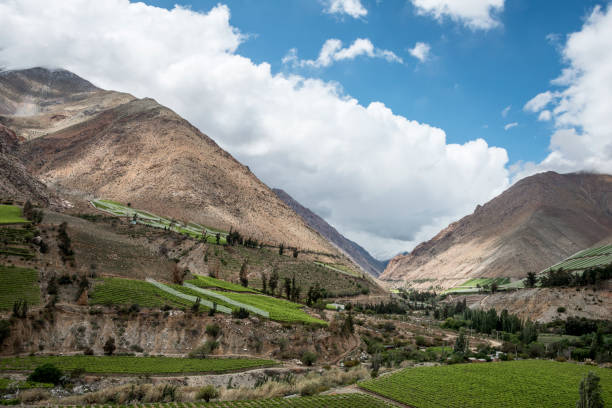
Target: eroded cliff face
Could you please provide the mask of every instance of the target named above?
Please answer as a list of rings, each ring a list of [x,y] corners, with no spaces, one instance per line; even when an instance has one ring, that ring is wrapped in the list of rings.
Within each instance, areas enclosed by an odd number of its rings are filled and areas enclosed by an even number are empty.
[[[603,283],[595,289],[591,288],[536,288],[507,292],[500,292],[489,295],[468,295],[468,304],[472,308],[487,310],[494,307],[499,313],[505,309],[523,319],[529,319],[544,323],[559,319],[564,320],[570,316],[604,320],[609,319],[612,314],[612,282],[608,281]],[[559,312],[559,308],[565,308],[565,312]],[[451,296],[450,301],[454,300]]]
[[[97,355],[103,354],[103,345],[109,337],[114,337],[117,349],[115,353],[126,353],[142,349],[144,354],[185,355],[208,340],[205,330],[207,325],[215,323],[220,326],[219,347],[213,354],[221,356],[232,356],[236,355],[272,358],[299,358],[304,350],[315,351],[324,361],[334,361],[342,355],[358,346],[360,341],[356,335],[344,336],[333,330],[320,329],[299,325],[285,325],[252,317],[240,320],[219,313],[211,317],[205,313],[197,314],[177,310],[163,311],[142,310],[136,313],[121,313],[105,308],[58,304],[54,311],[44,308],[32,310],[26,319],[13,319],[10,336],[4,341],[0,353],[4,355],[27,354],[31,353],[72,354],[82,353],[90,347]]]

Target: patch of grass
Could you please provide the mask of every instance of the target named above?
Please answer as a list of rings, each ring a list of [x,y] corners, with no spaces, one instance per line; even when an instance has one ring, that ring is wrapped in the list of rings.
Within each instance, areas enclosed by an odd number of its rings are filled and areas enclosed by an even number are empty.
[[[142,307],[159,308],[165,305],[181,308],[190,307],[192,302],[172,295],[156,287],[149,282],[120,278],[103,278],[97,282],[90,296],[89,304],[114,305],[128,305],[137,304]]]
[[[25,381],[15,380],[8,378],[0,378],[0,390],[17,390],[17,389],[21,390],[37,388],[51,388],[55,385],[48,383],[42,383],[30,381]]]
[[[299,304],[282,299],[263,295],[244,293],[218,292],[233,300],[250,305],[269,312],[270,314],[270,319],[283,322],[299,323],[303,323],[327,326],[327,322],[316,318],[309,315],[302,310],[304,306]]]
[[[13,306],[14,302],[18,300],[23,300],[27,301],[28,305],[38,305],[40,302],[40,289],[38,281],[38,271],[31,269],[0,265],[0,310],[10,310]]]
[[[64,371],[70,371],[76,369],[83,369],[86,373],[107,374],[164,374],[187,373],[216,373],[260,367],[275,366],[276,362],[272,360],[235,358],[192,359],[188,358],[153,357],[111,356],[91,356],[78,355],[74,356],[37,356],[4,358],[0,360],[0,370],[9,370],[30,371],[43,364],[50,363]]]
[[[29,221],[22,217],[22,210],[20,207],[12,205],[6,205],[2,204],[0,207],[0,225],[3,224],[29,223]]]
[[[612,401],[612,370],[583,365],[542,360],[522,360],[506,362],[477,364],[465,364],[431,367],[408,368],[396,373],[360,383],[360,387],[417,408],[459,407],[463,408],[478,407],[516,408],[529,407],[565,407],[574,406],[579,397],[578,387],[583,376],[590,371],[594,371],[600,376],[604,401]]]
[[[338,264],[327,264],[322,262],[316,261],[314,261],[314,264],[342,273],[352,276],[357,277],[361,277],[362,275],[363,274],[359,273],[344,265]]]
[[[252,288],[246,287],[219,279],[214,278],[206,276],[196,275],[196,279],[188,280],[187,282],[199,287],[204,288],[217,288],[224,289],[229,291],[238,292],[245,292],[258,293],[258,291]]]

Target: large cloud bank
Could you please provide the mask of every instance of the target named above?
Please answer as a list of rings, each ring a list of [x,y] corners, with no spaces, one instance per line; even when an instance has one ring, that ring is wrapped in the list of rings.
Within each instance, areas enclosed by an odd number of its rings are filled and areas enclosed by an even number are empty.
[[[230,9],[220,4],[204,14],[179,7],[167,10],[125,0],[66,0],[49,5],[45,0],[9,0],[0,3],[0,67],[19,68],[34,66],[64,67],[105,88],[130,92],[140,97],[151,96],[186,117],[254,171],[268,185],[282,188],[380,257],[390,256],[428,238],[451,221],[471,211],[477,203],[485,202],[508,186],[507,154],[504,149],[489,146],[479,138],[463,144],[448,144],[443,130],[396,115],[380,101],[364,106],[343,92],[337,84],[300,76],[272,73],[269,63],[256,64],[236,51],[245,38],[230,22]]]
[[[525,163],[518,166],[517,178],[537,172],[548,170],[564,172],[584,170],[608,173],[612,172],[612,6],[608,6],[607,11],[597,6],[588,17],[581,30],[568,36],[567,41],[562,51],[562,57],[567,65],[559,77],[550,82],[554,90],[546,90],[535,96],[525,104],[524,111],[538,113],[538,119],[544,121],[552,120],[555,131],[551,138],[549,155],[540,163]]]

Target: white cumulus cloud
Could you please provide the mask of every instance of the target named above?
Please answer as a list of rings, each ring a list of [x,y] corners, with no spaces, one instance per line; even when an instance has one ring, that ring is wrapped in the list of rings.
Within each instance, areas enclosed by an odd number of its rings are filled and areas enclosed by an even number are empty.
[[[389,62],[403,63],[403,60],[391,51],[383,49],[376,48],[369,39],[357,38],[350,46],[343,48],[342,40],[334,39],[329,39],[324,43],[316,60],[303,60],[299,59],[297,49],[291,49],[283,59],[283,63],[301,67],[328,67],[337,61],[348,60],[352,60],[358,57],[363,56],[370,58],[379,58],[384,59]]]
[[[503,11],[505,0],[410,0],[415,7],[418,14],[425,15],[429,15],[441,22],[446,17],[463,24],[473,30],[487,30],[498,26],[501,24],[496,16]]]
[[[432,47],[428,44],[423,42],[417,42],[414,47],[408,50],[408,51],[413,57],[417,58],[420,62],[424,62],[429,58],[429,54]]]
[[[328,0],[324,1],[325,7],[325,12],[332,14],[345,14],[355,18],[365,17],[368,13],[367,9],[363,6],[360,0]]]
[[[351,237],[360,237],[359,242],[379,257],[392,256],[400,247],[408,251],[421,240],[428,238],[450,221],[471,212],[477,203],[484,203],[509,185],[508,155],[504,149],[489,146],[483,139],[475,139],[462,144],[448,144],[444,130],[395,114],[382,101],[364,105],[343,91],[340,85],[315,78],[272,72],[269,63],[256,63],[238,53],[238,46],[247,39],[230,22],[230,9],[220,4],[204,13],[178,7],[168,10],[124,0],[64,0],[49,7],[47,0],[5,0],[0,5],[0,67],[19,68],[35,66],[64,67],[104,88],[130,92],[139,97],[153,97],[189,120],[250,168],[268,185],[282,188]],[[337,57],[348,58],[357,50],[348,48]],[[342,50],[332,46],[330,55],[336,55]]]
[[[565,172],[582,170],[612,173],[612,101],[610,97],[612,91],[612,6],[608,5],[607,10],[598,6],[593,9],[580,30],[568,36],[566,42],[562,47],[562,57],[566,65],[559,77],[550,82],[558,88],[540,93],[525,104],[525,111],[539,113],[539,120],[552,120],[555,128],[551,138],[549,155],[540,163],[526,163],[518,172],[515,178],[522,177],[539,171],[550,170]]]

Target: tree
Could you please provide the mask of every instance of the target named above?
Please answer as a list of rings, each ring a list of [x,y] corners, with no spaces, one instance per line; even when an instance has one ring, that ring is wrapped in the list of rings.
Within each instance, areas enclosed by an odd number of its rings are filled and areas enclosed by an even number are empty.
[[[301,361],[304,365],[308,366],[312,366],[315,361],[316,361],[318,357],[316,353],[310,351],[306,351],[302,354],[301,359]]]
[[[379,352],[375,354],[374,354],[371,361],[371,376],[375,378],[379,375],[378,374],[382,361],[382,357],[380,353]]]
[[[491,293],[496,293],[498,289],[498,285],[497,282],[493,281],[490,286]]]
[[[298,257],[298,250],[297,248],[293,248],[293,257],[296,258]]]
[[[582,380],[579,387],[580,398],[576,405],[577,408],[604,408],[604,403],[601,394],[600,378],[593,372],[591,370]]]
[[[292,288],[291,283],[291,279],[287,278],[285,278],[284,281],[284,287],[287,299],[290,300],[291,298],[292,291],[291,290]]]
[[[526,278],[523,282],[526,287],[532,288],[536,286],[537,282],[537,277],[535,272],[528,272]]]
[[[0,349],[5,339],[9,337],[11,332],[11,324],[9,320],[0,320]]]
[[[239,278],[240,276],[240,281],[243,287],[247,287],[248,285],[248,259],[245,259],[241,267]]]
[[[269,279],[268,285],[270,289],[270,291],[274,296],[277,286],[278,286],[279,276],[278,272],[276,268],[274,268],[271,275]]]
[[[103,347],[104,353],[109,356],[113,354],[116,348],[115,344],[115,340],[113,337],[109,337],[105,343]]]
[[[262,272],[261,274],[262,286],[262,291],[264,294],[267,293],[267,276],[266,274]]]
[[[198,297],[197,297],[195,302],[194,303],[191,307],[191,311],[196,314],[199,313],[200,303],[201,305],[201,299]]]
[[[281,243],[279,246],[279,255],[283,255],[284,251],[284,244]]]
[[[61,370],[52,364],[48,363],[37,367],[28,377],[29,381],[44,383],[60,384],[63,374]]]
[[[468,344],[469,346],[468,340],[463,329],[462,328],[459,334],[459,335],[456,339],[454,346],[454,350],[452,350],[456,353],[461,353],[465,354],[468,349]]]
[[[216,244],[219,245],[220,243],[220,237],[221,239],[220,233],[217,233],[215,237],[216,239]]]

